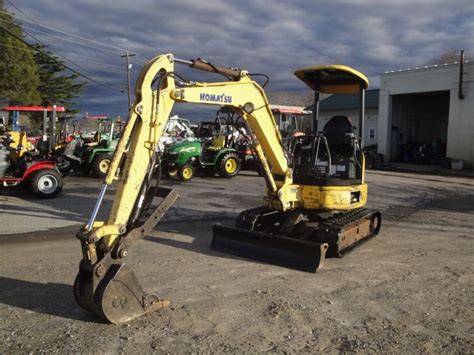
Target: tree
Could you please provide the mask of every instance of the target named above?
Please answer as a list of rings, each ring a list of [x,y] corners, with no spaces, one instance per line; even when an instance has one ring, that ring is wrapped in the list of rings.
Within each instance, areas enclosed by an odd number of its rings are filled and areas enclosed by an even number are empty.
[[[271,92],[267,93],[270,104],[279,105],[300,106],[305,107],[313,103],[314,93],[308,89],[304,91],[279,91]]]
[[[23,38],[23,32],[21,26],[16,22],[11,14],[6,11],[3,0],[0,0],[0,97],[4,98],[12,105],[32,105],[40,103],[40,96],[37,90],[39,83],[39,77],[32,50],[24,43],[10,34],[5,29],[12,32],[17,36]]]
[[[40,95],[42,105],[57,104],[65,105],[68,114],[79,112],[74,107],[74,99],[76,99],[85,87],[85,82],[77,82],[78,75],[74,74],[68,75],[64,74],[65,67],[63,62],[59,59],[43,45],[34,45],[40,52],[35,52],[34,57],[37,64],[40,82],[38,86],[38,90]]]
[[[458,62],[460,58],[460,51],[455,49],[450,49],[445,51],[438,56],[434,58],[433,58],[426,63],[428,65],[438,65],[446,63],[451,63]],[[470,60],[470,56],[468,56],[465,52],[465,60]]]

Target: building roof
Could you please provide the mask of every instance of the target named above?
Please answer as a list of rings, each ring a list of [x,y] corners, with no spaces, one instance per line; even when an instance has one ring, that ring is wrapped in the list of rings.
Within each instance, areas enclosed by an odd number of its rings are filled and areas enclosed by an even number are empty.
[[[324,99],[320,103],[320,111],[326,110],[347,109],[359,108],[359,93],[356,94],[339,94],[330,96]],[[370,90],[366,90],[365,95],[365,108],[378,108],[379,100],[379,89],[374,89]],[[313,111],[314,105],[306,107],[306,110]]]
[[[441,68],[446,67],[459,66],[459,62],[456,61],[452,63],[435,64],[433,65],[428,65],[412,68],[401,69],[395,70],[389,70],[385,71],[382,75],[387,75],[399,73],[401,72],[418,71],[430,69]],[[466,60],[464,62],[465,65],[473,63],[472,61]]]

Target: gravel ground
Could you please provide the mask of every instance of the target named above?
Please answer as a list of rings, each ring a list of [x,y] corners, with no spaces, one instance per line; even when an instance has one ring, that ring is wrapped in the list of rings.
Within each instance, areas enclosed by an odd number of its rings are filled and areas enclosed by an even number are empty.
[[[420,353],[474,353],[474,243],[474,181],[470,179],[372,171],[368,176],[370,187],[370,207],[382,209],[384,221],[380,235],[357,248],[342,259],[328,259],[319,273],[311,274],[258,263],[210,251],[211,223],[231,224],[238,211],[258,205],[262,198],[263,181],[250,173],[231,180],[197,178],[188,184],[176,184],[181,197],[162,223],[142,242],[132,249],[129,262],[146,290],[154,291],[172,302],[172,306],[124,325],[116,326],[102,323],[79,308],[72,297],[72,284],[81,255],[79,243],[74,237],[77,223],[83,222],[91,210],[98,187],[95,179],[68,178],[63,196],[44,205],[25,194],[4,194],[0,223],[15,232],[14,218],[21,234],[0,235],[0,353],[60,352],[109,353],[121,352],[134,353],[268,352],[283,353],[308,352]],[[45,225],[39,226],[34,209],[42,210]],[[64,220],[45,231],[48,219]]]

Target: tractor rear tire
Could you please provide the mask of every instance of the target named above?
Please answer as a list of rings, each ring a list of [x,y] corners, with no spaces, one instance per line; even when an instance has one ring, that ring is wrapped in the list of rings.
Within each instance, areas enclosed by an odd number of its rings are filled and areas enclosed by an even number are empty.
[[[99,178],[104,179],[106,176],[112,160],[112,156],[108,154],[98,154],[94,159],[92,163],[92,169],[94,176],[95,176]]]
[[[56,196],[61,192],[63,185],[62,177],[60,173],[55,170],[51,169],[42,169],[33,173],[33,175],[30,180],[30,184],[32,192],[36,195],[41,198],[52,198]]]
[[[179,168],[177,174],[178,178],[182,181],[190,181],[194,176],[194,168],[193,166],[189,164],[185,164]]]
[[[224,155],[219,161],[217,165],[217,170],[219,175],[223,178],[231,178],[235,176],[239,173],[241,166],[241,161],[239,157],[236,153],[229,152]]]

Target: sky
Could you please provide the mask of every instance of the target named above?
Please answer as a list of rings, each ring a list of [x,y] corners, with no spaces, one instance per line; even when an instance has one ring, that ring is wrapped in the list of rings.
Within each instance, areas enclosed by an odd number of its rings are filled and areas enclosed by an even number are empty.
[[[6,8],[15,14],[27,31],[49,46],[52,51],[61,54],[75,63],[65,63],[105,85],[89,84],[77,102],[83,116],[85,113],[127,117],[126,74],[125,60],[120,56],[127,51],[137,54],[132,59],[132,85],[146,61],[159,54],[171,52],[178,58],[189,59],[201,57],[217,65],[245,69],[252,73],[265,73],[272,79],[266,88],[267,92],[290,91],[305,91],[305,86],[292,74],[297,68],[315,65],[333,63],[349,65],[367,75],[373,88],[378,87],[380,74],[388,70],[412,68],[423,65],[447,50],[465,49],[467,54],[474,55],[474,0],[428,1],[405,1],[361,0],[343,1],[289,0],[285,1],[253,0],[5,0]],[[204,109],[183,105],[174,112],[193,119],[204,119],[216,109]],[[220,80],[221,77],[211,74],[206,80]],[[189,70],[183,70],[189,79],[194,78]],[[33,38],[26,38],[33,44]]]

